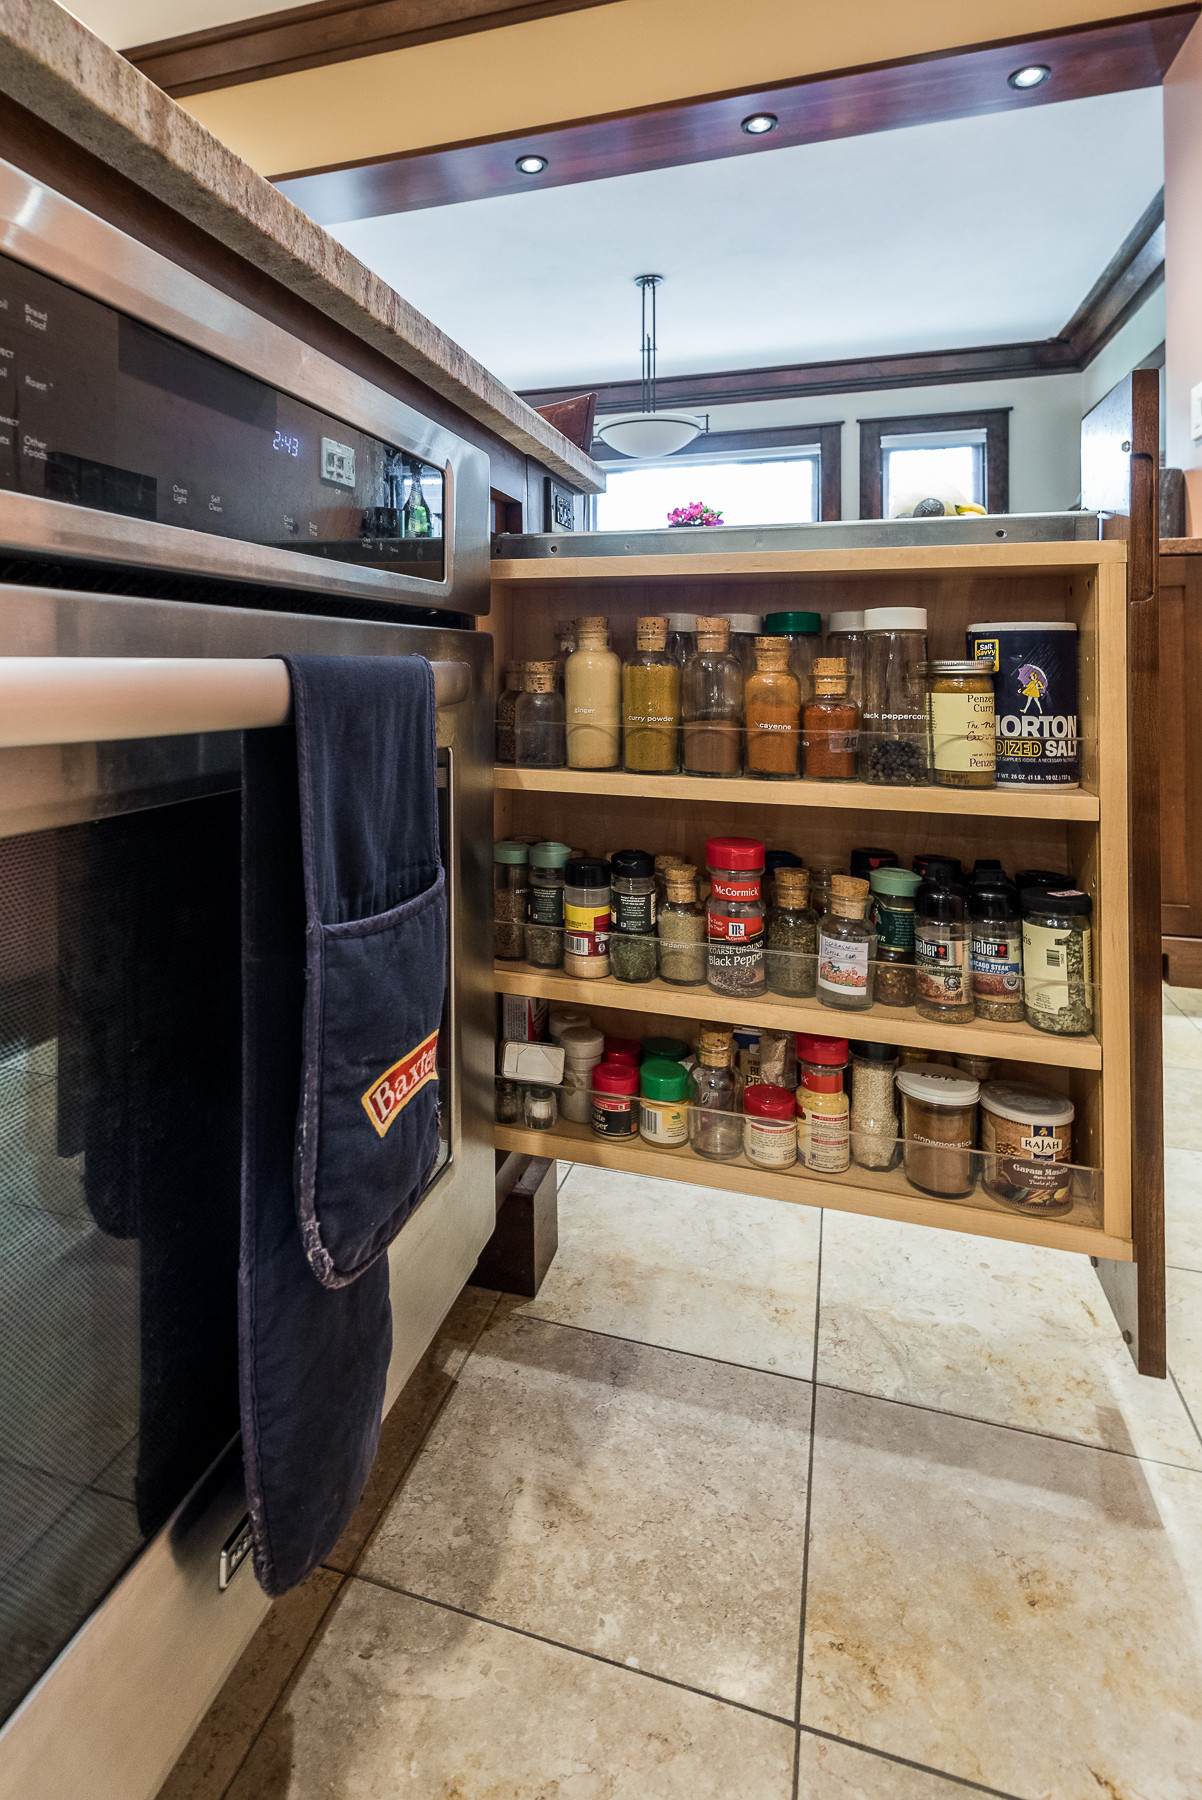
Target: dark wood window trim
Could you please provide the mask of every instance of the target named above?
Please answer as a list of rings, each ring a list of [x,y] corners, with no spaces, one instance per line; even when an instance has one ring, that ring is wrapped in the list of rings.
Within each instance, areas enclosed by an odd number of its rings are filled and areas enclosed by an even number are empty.
[[[672,461],[719,461],[725,456],[760,450],[770,455],[773,450],[786,451],[817,445],[820,453],[820,472],[819,517],[821,521],[841,519],[842,492],[841,473],[843,421],[830,422],[749,430],[705,433],[673,456]],[[608,472],[632,465],[632,460],[612,450],[601,439],[595,439],[590,453]]]
[[[1009,512],[1009,407],[974,412],[926,414],[859,420],[860,442],[860,517],[865,520],[882,518],[883,469],[881,441],[884,436],[976,430],[985,430],[985,478],[987,511],[991,513]]]

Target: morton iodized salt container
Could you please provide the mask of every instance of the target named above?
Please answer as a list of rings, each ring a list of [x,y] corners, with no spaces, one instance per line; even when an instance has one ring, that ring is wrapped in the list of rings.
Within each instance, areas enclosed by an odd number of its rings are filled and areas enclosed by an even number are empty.
[[[996,785],[1001,786],[1070,786],[1079,784],[1078,707],[1078,644],[1076,624],[1064,621],[1038,622],[1020,620],[971,624],[966,632],[968,658],[993,664],[996,726]]]

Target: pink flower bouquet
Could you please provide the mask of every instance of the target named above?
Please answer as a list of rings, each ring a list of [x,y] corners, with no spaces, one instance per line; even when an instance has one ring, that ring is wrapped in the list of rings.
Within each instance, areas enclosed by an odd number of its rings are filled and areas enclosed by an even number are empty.
[[[709,527],[718,526],[723,523],[723,516],[698,500],[668,513],[668,527],[689,526],[702,526]]]

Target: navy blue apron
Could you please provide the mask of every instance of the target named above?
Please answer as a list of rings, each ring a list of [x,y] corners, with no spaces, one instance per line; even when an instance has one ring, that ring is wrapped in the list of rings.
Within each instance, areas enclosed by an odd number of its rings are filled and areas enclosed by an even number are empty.
[[[243,1450],[258,1579],[275,1596],[299,1583],[332,1548],[353,1510],[375,1455],[391,1342],[386,1248],[420,1199],[438,1152],[437,1038],[446,984],[446,906],[437,835],[435,704],[431,670],[423,658],[285,657],[293,687],[293,723],[245,736],[243,830],[243,1175],[239,1311]]]

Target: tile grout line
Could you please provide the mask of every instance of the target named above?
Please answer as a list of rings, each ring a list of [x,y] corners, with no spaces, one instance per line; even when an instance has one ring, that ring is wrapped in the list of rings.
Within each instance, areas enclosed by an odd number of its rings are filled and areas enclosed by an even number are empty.
[[[554,1649],[598,1663],[629,1675],[643,1678],[782,1725],[792,1730],[794,1725],[788,1717],[693,1685],[642,1667],[612,1658],[586,1648],[548,1637],[536,1632],[388,1582],[377,1576],[355,1574],[346,1578],[395,1595],[413,1600]]]
[[[1180,1400],[1184,1410],[1199,1439],[1200,1444],[1202,1444],[1202,1432],[1181,1389],[1171,1364],[1166,1364],[1167,1374]]]
[[[962,1413],[926,1402],[890,1396],[758,1365],[733,1362],[691,1351],[529,1313],[524,1311],[510,1315],[555,1328],[604,1338],[615,1342],[632,1344],[671,1355],[712,1363],[719,1366],[826,1389],[922,1411],[1075,1448],[1126,1457],[1144,1463],[1202,1473],[1202,1467],[1194,1471],[1190,1464],[1168,1462],[1163,1459],[1140,1454],[1137,1450],[1096,1443],[969,1413]]]
[[[1021,1800],[1020,1796],[975,1781],[970,1778],[953,1775],[946,1771],[872,1745],[862,1743],[816,1727],[801,1725],[798,1732],[826,1741],[846,1746],[897,1765],[935,1776],[951,1786],[987,1795],[993,1800]]]
[[[807,1450],[806,1499],[803,1532],[803,1550],[797,1660],[794,1705],[794,1744],[792,1790],[792,1800],[799,1800],[801,1694],[803,1677],[812,1511],[816,1421],[817,1379],[821,1309],[822,1256],[825,1219],[825,1209],[820,1209],[819,1214],[815,1288],[811,1382],[809,1439]]]

